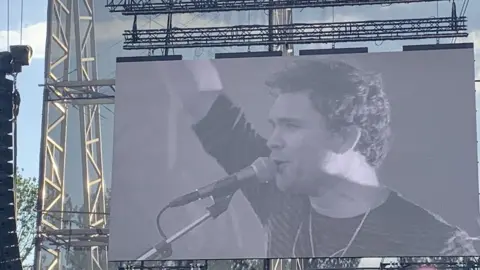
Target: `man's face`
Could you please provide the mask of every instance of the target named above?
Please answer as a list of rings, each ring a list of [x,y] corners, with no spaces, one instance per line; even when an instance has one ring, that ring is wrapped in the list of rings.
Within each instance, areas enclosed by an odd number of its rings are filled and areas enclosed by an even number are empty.
[[[313,106],[309,98],[308,93],[302,92],[297,93],[292,93],[280,94],[274,103],[270,111],[269,120],[273,127],[273,131],[267,143],[268,146],[271,150],[271,159],[277,164],[276,181],[278,188],[284,191],[291,191],[301,193],[307,193],[312,192],[312,189],[318,188],[319,180],[323,174],[320,165],[329,149],[330,135],[326,128],[325,120],[322,116]]]

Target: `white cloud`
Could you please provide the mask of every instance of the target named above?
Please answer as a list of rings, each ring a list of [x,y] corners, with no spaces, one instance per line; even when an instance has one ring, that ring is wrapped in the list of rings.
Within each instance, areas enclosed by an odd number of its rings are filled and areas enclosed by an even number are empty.
[[[30,45],[33,49],[33,58],[43,58],[45,55],[46,26],[46,22],[40,22],[35,24],[30,25],[23,28],[22,39],[23,40],[22,44],[26,45]],[[7,37],[9,37],[9,41],[10,45],[15,45],[20,44],[20,30],[12,30],[10,31],[0,31],[0,50],[7,50]]]
[[[122,33],[126,30],[131,30],[133,25],[133,17],[123,17],[120,18],[116,17],[110,20],[96,23],[95,28],[97,36],[96,39],[101,42],[108,41],[118,41],[123,39]],[[227,24],[217,17],[213,17],[206,15],[201,16],[190,14],[178,14],[173,16],[173,27],[206,27],[223,26]],[[137,20],[137,26],[139,30],[146,29],[158,29],[165,28],[167,24],[167,16],[161,16],[150,19],[149,17],[143,16]]]
[[[104,22],[97,22],[95,26],[96,28],[96,39],[98,42],[113,41],[121,41],[123,38],[122,34],[124,30],[131,29],[133,20],[130,18],[122,17],[122,19],[117,18]],[[33,58],[43,58],[45,54],[46,28],[46,22],[40,22],[35,24],[24,26],[22,36],[23,44],[32,46],[34,53]],[[225,25],[225,23],[218,19],[205,16],[196,16],[188,14],[184,15],[183,14],[174,17],[174,25],[180,27],[194,27],[217,26]],[[20,44],[20,30],[12,30],[10,31],[0,31],[0,51],[7,50],[7,37],[8,37],[10,45]],[[145,16],[138,20],[138,29],[158,28],[164,27],[166,24],[166,16],[161,16],[151,20]]]
[[[474,44],[475,51],[478,53],[480,52],[480,29],[478,29],[470,32],[468,37],[466,38],[461,39],[462,42],[473,42]]]
[[[336,13],[334,17],[330,17],[328,20],[322,21],[325,22],[337,22],[339,23],[357,21],[361,21],[368,20],[368,18],[360,14],[353,15],[351,14],[346,14]]]
[[[360,15],[352,15],[340,14],[340,13],[333,16],[335,17],[329,16],[324,17],[322,20],[310,20],[307,22],[312,23],[326,23],[339,22],[360,21],[366,20],[366,18],[365,18]],[[311,43],[313,44],[301,45],[302,49],[327,49],[332,48],[332,44],[330,43]]]
[[[457,43],[465,43],[470,42],[474,44],[475,55],[476,63],[477,67],[480,68],[479,64],[480,64],[480,29],[477,29],[470,32],[468,37],[466,38],[462,38],[458,39]],[[476,73],[478,78],[480,74],[480,69],[479,70],[478,68]]]
[[[461,42],[470,42],[474,43],[475,57],[475,67],[476,69],[475,74],[475,78],[476,80],[480,80],[480,29],[469,32],[469,37],[458,40]],[[478,81],[476,84],[475,82],[476,90],[480,92],[480,84]]]

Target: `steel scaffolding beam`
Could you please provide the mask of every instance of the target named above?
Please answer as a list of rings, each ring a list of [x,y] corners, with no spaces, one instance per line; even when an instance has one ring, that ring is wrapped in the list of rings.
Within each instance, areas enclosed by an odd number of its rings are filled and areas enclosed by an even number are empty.
[[[279,25],[243,25],[224,27],[185,28],[137,30],[125,30],[124,35],[124,50],[137,50],[173,48],[220,47],[241,46],[255,46],[285,44],[301,44],[326,43],[379,41],[386,40],[397,40],[458,37],[467,37],[466,17],[434,17],[430,18],[393,20],[380,20],[332,23],[303,23]],[[273,27],[273,33],[269,32]]]
[[[100,105],[96,104],[89,105],[80,105],[79,107],[81,142],[82,173],[83,179],[84,210],[88,213],[84,224],[86,228],[105,228],[107,218],[104,213],[106,212],[105,203],[105,187],[103,171],[103,163],[101,141],[100,112]],[[86,83],[87,92],[92,93],[97,92],[97,88],[88,84],[88,82],[97,79],[96,44],[95,40],[94,5],[93,0],[73,0],[74,28],[74,39],[76,71],[76,79],[77,81]],[[87,263],[86,270],[95,270],[108,269],[108,261],[106,253],[102,257],[100,247],[94,245],[88,248]]]
[[[48,237],[44,232],[48,230],[63,230],[64,195],[66,147],[66,133],[68,114],[68,105],[47,101],[51,93],[59,96],[68,91],[67,89],[47,86],[44,90],[44,98],[42,120],[42,136],[40,151],[39,194],[37,220],[37,238],[35,252],[35,269],[60,269],[61,261],[60,250],[52,243],[48,241]],[[47,31],[44,79],[46,83],[64,81],[68,80],[70,65],[70,58],[69,49],[71,24],[72,20],[71,15],[72,1],[62,2],[58,0],[52,0],[48,2],[47,21]],[[62,53],[55,57],[52,53],[52,48],[60,48]],[[58,137],[53,134],[59,132]]]
[[[271,1],[269,0],[194,0],[172,1],[157,1],[153,2],[150,0],[107,0],[106,6],[112,12],[118,12],[124,15],[154,15],[167,14],[190,13],[213,12],[239,11],[256,10],[306,8],[319,8],[349,6],[380,5],[388,5],[392,4],[430,2],[447,1],[445,0],[294,0],[296,1],[288,0]]]
[[[276,29],[280,28],[274,26],[288,25],[292,25],[293,23],[293,16],[292,9],[290,8],[284,8],[286,9],[281,9],[273,10],[273,19],[272,30],[273,35],[272,36],[271,35],[272,41],[275,36],[282,34]],[[271,45],[274,46],[274,51],[282,51],[282,55],[284,56],[288,56],[293,55],[294,49],[293,44],[285,43],[283,44]]]
[[[91,102],[92,97],[104,101],[112,100],[112,96],[99,93],[98,88],[107,86],[113,88],[114,81],[98,80],[95,53],[95,32],[93,0],[49,0],[48,4],[45,67],[44,99],[40,156],[40,170],[39,177],[40,185],[38,205],[37,236],[35,255],[35,269],[62,269],[66,248],[71,246],[80,247],[87,251],[88,260],[84,269],[88,270],[107,269],[107,257],[100,254],[100,246],[105,246],[105,236],[98,236],[98,229],[103,229],[106,223],[105,212],[105,194],[103,170],[99,108],[100,102]],[[65,163],[67,151],[67,130],[69,107],[78,104],[80,123],[81,153],[74,153],[82,156],[82,169],[84,208],[87,218],[82,226],[93,230],[88,232],[70,230],[68,237],[64,236],[67,221],[64,216],[66,191],[65,186]],[[76,99],[85,101],[75,103]]]

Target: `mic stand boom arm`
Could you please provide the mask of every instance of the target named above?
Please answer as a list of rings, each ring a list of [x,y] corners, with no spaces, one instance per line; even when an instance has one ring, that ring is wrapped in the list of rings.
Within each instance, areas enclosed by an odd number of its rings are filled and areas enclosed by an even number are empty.
[[[169,258],[172,254],[172,248],[171,244],[186,234],[206,221],[210,219],[215,219],[226,211],[233,196],[233,194],[227,196],[221,197],[214,197],[214,204],[208,207],[206,213],[202,216],[191,223],[168,238],[163,240],[156,245],[152,248],[145,252],[141,256],[136,259],[136,261],[155,260],[159,260]]]

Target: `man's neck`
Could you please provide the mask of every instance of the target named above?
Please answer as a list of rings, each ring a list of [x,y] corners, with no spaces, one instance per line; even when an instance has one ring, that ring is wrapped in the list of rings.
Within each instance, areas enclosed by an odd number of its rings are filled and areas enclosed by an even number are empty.
[[[376,208],[384,203],[387,199],[390,192],[388,189],[382,186],[376,187],[370,187],[342,181],[342,182],[321,195],[316,197],[309,197],[311,205],[316,212],[322,215],[334,218],[349,218],[358,216]]]
[[[379,206],[385,202],[389,194],[389,190],[380,185],[374,168],[369,165],[363,155],[357,152],[352,151],[341,155],[334,156],[329,163],[326,163],[324,168],[330,179],[323,179],[333,184],[327,188],[318,192],[318,196],[311,196],[310,201],[313,208],[320,214],[336,218],[347,218],[361,215]]]

